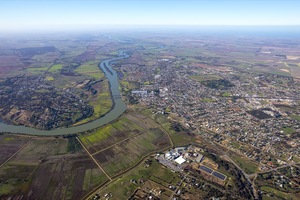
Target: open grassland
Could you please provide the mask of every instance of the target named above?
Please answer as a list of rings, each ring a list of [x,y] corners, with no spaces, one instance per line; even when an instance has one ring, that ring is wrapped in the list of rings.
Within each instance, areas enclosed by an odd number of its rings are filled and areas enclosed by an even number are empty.
[[[135,89],[139,87],[138,86],[136,83],[133,82],[123,81],[124,80],[120,81],[121,86],[122,84],[122,90],[123,88],[124,92],[127,92]]]
[[[108,81],[104,81],[100,83],[98,83],[95,85],[94,86],[98,91],[97,95],[92,97],[89,101],[89,103],[94,109],[94,113],[93,115],[97,118],[109,111],[112,105],[111,95],[110,94],[109,89],[109,85]]]
[[[287,135],[290,135],[296,132],[296,130],[294,128],[290,127],[285,127],[281,130]]]
[[[44,78],[48,81],[54,81],[55,80],[53,76],[47,76]]]
[[[82,124],[87,122],[92,121],[100,117],[106,113],[111,109],[112,105],[112,101],[109,89],[109,84],[107,80],[104,80],[104,81],[97,83],[94,86],[93,84],[93,88],[97,90],[97,92],[96,94],[91,96],[88,100],[89,105],[91,105],[92,106],[94,110],[93,114],[89,117],[75,124],[76,125]]]
[[[291,115],[290,117],[295,120],[300,121],[300,115]]]
[[[20,137],[10,136],[1,136],[1,145],[0,158],[6,155],[5,147],[10,148],[9,146],[2,145],[5,142],[17,145],[21,146],[26,142],[25,146],[0,168],[0,199],[19,199],[23,198],[28,199],[80,199],[90,191],[99,185],[107,181],[107,177],[103,173],[90,158],[80,147],[77,140],[60,138],[56,139],[54,138]]]
[[[63,67],[63,65],[61,64],[56,64],[52,66],[51,67],[48,71],[53,73],[58,72],[60,72]]]
[[[191,79],[199,82],[207,81],[212,80],[218,80],[222,78],[218,75],[212,74],[202,74],[200,75],[196,75],[190,76]]]
[[[258,170],[258,164],[255,162],[244,156],[242,156],[233,152],[231,152],[230,157],[231,159],[245,171],[245,173],[250,174],[256,173]]]
[[[128,199],[133,192],[139,187],[143,188],[144,187],[149,186],[149,184],[157,184],[158,188],[163,188],[167,190],[162,193],[170,192],[166,186],[171,185],[175,185],[181,180],[178,174],[172,172],[168,169],[159,164],[155,159],[151,158],[150,160],[151,162],[150,166],[146,168],[144,162],[143,162],[133,170],[127,173],[120,178],[117,179],[107,186],[95,192],[100,194],[101,198],[108,193],[112,193],[112,200],[123,199]],[[146,183],[142,184],[139,183],[139,180],[148,180]],[[138,183],[132,183],[131,180],[134,180]]]
[[[98,62],[96,61],[90,61],[88,62],[87,62],[81,65],[77,68],[76,67],[75,72],[89,76],[96,79],[100,79],[104,77],[104,74],[100,69],[98,65]]]
[[[56,80],[52,82],[53,85],[58,88],[63,89],[70,87],[75,87],[76,85],[76,83],[81,82],[87,79],[85,78],[87,77],[79,76],[68,76],[61,74],[56,74],[54,75],[53,75],[55,79]]]
[[[276,199],[283,199],[296,200],[300,198],[300,194],[296,195],[297,194],[292,194],[280,191],[270,187],[266,186],[262,186],[260,189],[264,192],[269,193],[267,194],[275,195],[275,200]],[[274,198],[274,197],[272,198],[273,200]]]
[[[28,73],[33,74],[39,74],[47,71],[48,69],[48,67],[31,67],[26,69]]]

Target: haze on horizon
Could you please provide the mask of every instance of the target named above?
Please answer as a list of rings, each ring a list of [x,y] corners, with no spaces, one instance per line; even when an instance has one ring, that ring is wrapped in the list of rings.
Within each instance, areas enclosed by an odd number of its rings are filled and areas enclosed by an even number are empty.
[[[155,25],[162,26],[166,25],[177,26],[181,25],[190,26],[291,26],[300,26],[300,1],[292,0],[197,0],[145,0],[141,1],[133,0],[98,0],[53,0],[28,0],[24,1],[18,0],[7,0],[0,2],[0,32],[46,29],[46,30],[76,28],[77,29],[89,27],[110,26],[138,26],[136,25],[151,26]]]

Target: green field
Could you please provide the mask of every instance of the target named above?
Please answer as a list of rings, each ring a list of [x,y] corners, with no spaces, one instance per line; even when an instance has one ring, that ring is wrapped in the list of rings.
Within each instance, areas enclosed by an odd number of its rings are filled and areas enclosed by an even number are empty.
[[[104,77],[104,74],[100,69],[98,65],[98,62],[94,61],[90,61],[88,62],[87,62],[81,65],[77,68],[76,67],[75,72],[89,76],[96,79],[100,79]]]
[[[241,144],[235,141],[231,141],[231,143],[230,143],[233,148],[238,149],[241,147]]]
[[[34,74],[38,74],[42,72],[46,72],[48,69],[48,67],[37,67],[33,68],[27,68],[26,70],[30,73]]]
[[[180,180],[180,179],[179,175],[172,172],[168,169],[164,167],[155,160],[156,159],[151,158],[152,164],[147,168],[145,168],[144,163],[145,162],[143,162],[133,170],[120,178],[114,181],[106,187],[103,188],[97,191],[100,195],[102,197],[106,194],[111,192],[113,196],[111,199],[113,200],[116,199],[128,199],[131,194],[139,187],[143,187],[144,184],[135,184],[131,183],[131,180],[136,180],[137,182],[141,179],[146,180],[150,179],[159,180],[162,184],[163,185],[171,184],[172,185],[176,185]]]
[[[121,86],[122,84],[122,89],[126,92],[127,92],[134,89],[138,88],[137,84],[136,84],[132,82],[124,81],[120,81]]]
[[[137,163],[148,154],[156,152],[171,146],[166,132],[158,127],[158,124],[150,118],[141,114],[133,112],[130,112],[125,114],[120,118],[114,122],[100,128],[94,132],[80,135],[79,137],[89,151],[108,174],[111,176],[115,176],[123,172]]]
[[[47,76],[45,79],[48,81],[54,81],[55,80],[53,76]]]
[[[63,65],[61,64],[56,64],[52,66],[51,67],[48,71],[51,72],[60,72],[60,71],[63,67]]]
[[[110,110],[112,106],[112,102],[109,90],[109,85],[107,80],[98,83],[93,86],[98,92],[93,96],[89,99],[88,104],[92,106],[94,110],[93,115],[83,120],[82,120],[75,124],[73,125],[79,125],[96,119],[100,117],[109,111],[111,111]]]
[[[83,136],[83,135],[80,136],[80,140],[81,138],[83,142],[87,147],[90,144],[95,144],[102,141],[106,139],[110,136],[111,136],[111,131],[112,127],[111,125],[107,125],[107,126],[101,128],[97,130],[93,133],[88,135]]]
[[[211,98],[203,98],[202,101],[205,102],[210,103],[216,101]]]
[[[90,148],[94,148],[98,150],[100,150],[104,148],[122,140],[137,133],[138,132],[143,130],[142,128],[135,124],[125,117],[122,117],[117,121],[100,128],[91,133],[80,135],[79,137],[86,147]]]
[[[94,188],[108,180],[104,173],[99,169],[82,148],[78,148],[76,151],[68,152],[70,139],[61,138],[25,137],[0,137],[1,148],[0,157],[1,159],[6,153],[3,148],[9,149],[13,153],[20,149],[21,145],[25,147],[20,151],[10,160],[0,168],[0,199],[10,199],[4,195],[8,195],[14,199],[44,199],[48,196],[54,199],[80,199]],[[13,146],[17,144],[22,144],[15,148]],[[25,142],[28,145],[24,146]]]
[[[98,169],[86,169],[85,172],[84,180],[83,184],[83,188],[82,189],[87,192],[89,192],[91,188],[92,188],[99,185],[100,184],[105,182],[109,179]]]
[[[296,132],[296,130],[294,128],[290,127],[285,127],[282,129],[283,131],[286,135],[290,135]]]
[[[241,168],[242,169],[248,174],[252,174],[257,172],[258,168],[258,164],[253,161],[252,161],[247,158],[243,156],[241,156],[237,154],[231,154],[230,157],[235,163],[236,161],[236,165],[237,163]]]
[[[278,197],[289,200],[293,200],[296,199],[294,200],[299,199],[292,194],[283,192],[267,186],[262,186],[261,189],[263,191],[273,194]]]
[[[214,74],[202,74],[200,75],[196,75],[190,76],[191,79],[199,82],[207,81],[212,80],[218,80],[222,78],[218,75]]]
[[[169,133],[172,140],[174,144],[174,146],[184,146],[191,143],[195,142],[195,138],[193,136],[186,134],[187,133],[183,131],[181,132],[176,132],[176,131],[172,129],[172,126],[170,122],[165,115],[158,113],[153,114],[151,110],[147,109],[143,110],[141,112],[155,120],[158,123]]]
[[[231,93],[229,92],[225,92],[221,95],[224,97],[230,97],[231,95]]]
[[[300,115],[292,115],[290,116],[293,120],[294,119],[298,121],[300,121]]]

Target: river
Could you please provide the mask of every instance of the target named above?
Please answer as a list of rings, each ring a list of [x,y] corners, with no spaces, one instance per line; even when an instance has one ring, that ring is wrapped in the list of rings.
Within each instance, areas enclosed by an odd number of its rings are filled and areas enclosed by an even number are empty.
[[[53,136],[62,135],[73,134],[86,131],[97,128],[109,123],[114,120],[118,118],[120,115],[124,113],[126,109],[126,105],[122,99],[121,94],[119,88],[118,77],[116,72],[111,68],[110,63],[118,60],[127,58],[130,56],[123,51],[119,51],[118,57],[105,60],[100,62],[99,66],[105,74],[109,81],[110,85],[110,89],[111,95],[113,102],[113,106],[111,110],[106,114],[102,117],[93,121],[80,125],[71,127],[67,127],[59,128],[51,130],[40,130],[33,128],[23,126],[11,125],[0,122],[0,132],[16,133],[23,134],[33,135],[48,136]]]

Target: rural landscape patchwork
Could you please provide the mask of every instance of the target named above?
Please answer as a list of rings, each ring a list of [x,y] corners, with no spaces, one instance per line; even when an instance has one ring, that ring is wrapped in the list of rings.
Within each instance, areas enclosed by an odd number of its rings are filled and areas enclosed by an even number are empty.
[[[278,199],[300,199],[300,193],[300,62],[300,39],[274,35],[229,32],[225,34],[206,32],[173,32],[163,33],[151,31],[147,32],[97,32],[59,35],[45,34],[2,36],[0,46],[0,129],[0,199]],[[93,128],[94,121],[100,124]],[[105,120],[101,126],[100,120]]]
[[[295,0],[93,0],[0,0],[0,200],[300,200],[300,1]]]

